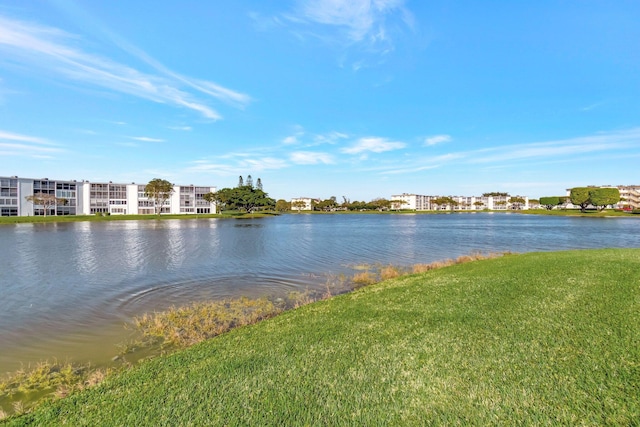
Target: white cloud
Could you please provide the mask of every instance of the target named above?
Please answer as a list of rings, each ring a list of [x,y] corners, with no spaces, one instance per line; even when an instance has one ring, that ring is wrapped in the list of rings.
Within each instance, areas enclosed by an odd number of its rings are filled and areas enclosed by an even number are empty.
[[[337,27],[345,30],[349,42],[356,42],[367,41],[374,43],[388,41],[388,33],[385,22],[390,14],[399,13],[406,24],[410,25],[411,21],[410,14],[404,6],[404,0],[299,0],[297,13],[289,19],[317,23]]]
[[[292,134],[286,137],[282,140],[282,143],[286,145],[291,145],[296,144],[300,142],[300,138],[304,136],[305,135],[305,131],[303,127],[299,125],[295,125],[294,127],[293,125],[293,130]]]
[[[385,138],[375,137],[360,138],[357,143],[351,147],[341,149],[341,152],[349,154],[358,154],[368,152],[380,153],[405,148],[406,144],[402,142],[394,141],[390,141]]]
[[[181,107],[196,111],[208,119],[215,120],[222,118],[219,113],[197,97],[197,93],[240,106],[246,105],[251,100],[249,96],[223,87],[214,83],[182,76],[170,70],[138,49],[118,39],[118,46],[155,68],[161,75],[148,74],[107,58],[87,53],[76,47],[79,38],[55,28],[13,20],[0,16],[0,53],[5,57],[15,62],[47,74],[47,77],[53,76],[104,88],[160,103]]]
[[[341,140],[348,138],[348,135],[342,132],[334,131],[322,134],[307,134],[301,126],[297,126],[295,132],[283,139],[282,143],[286,145],[302,144],[306,147],[316,146],[326,144],[335,144]]]
[[[0,141],[6,140],[15,141],[25,142],[43,145],[56,145],[43,138],[25,135],[17,134],[0,130]]]
[[[168,128],[172,130],[187,131],[191,131],[192,129],[192,127],[190,126],[169,126]]]
[[[330,164],[334,163],[333,157],[328,153],[301,151],[291,153],[290,158],[293,163],[300,164],[317,164],[321,163],[326,164]]]
[[[283,139],[283,144],[289,145],[296,144],[298,141],[297,136],[293,135],[292,135]]]
[[[129,137],[129,138],[137,141],[148,142],[165,142],[165,140],[163,139],[154,138],[142,136],[140,137]]]
[[[537,164],[554,162],[567,164],[584,161],[585,155],[600,156],[605,155],[609,158],[623,157],[627,158],[637,153],[630,154],[629,150],[636,150],[640,145],[640,128],[626,130],[600,133],[594,135],[557,140],[507,145],[468,151],[454,152],[438,156],[422,156],[407,162],[400,167],[395,165],[379,172],[383,174],[395,174],[408,173],[440,167],[447,165],[482,165],[486,168],[508,168],[519,167],[525,161],[530,167],[534,162]]]
[[[3,156],[19,156],[35,158],[52,158],[51,154],[63,151],[59,146],[45,139],[38,137],[13,133],[0,130],[0,154]]]
[[[262,157],[264,158],[248,159],[243,159],[239,164],[246,170],[256,171],[271,170],[275,170],[284,168],[289,166],[285,160],[271,157]]]
[[[314,145],[325,144],[336,144],[339,140],[348,138],[347,134],[335,131],[324,134],[319,134],[314,137]]]
[[[604,152],[611,152],[617,149],[637,148],[640,144],[640,127],[622,131],[599,133],[595,135],[559,140],[496,147],[470,152],[470,163],[487,163],[522,160],[529,160],[545,158],[557,159],[566,156],[573,157],[578,154]]]
[[[289,12],[282,15],[282,26],[288,28],[293,36],[302,42],[315,40],[333,49],[338,48],[338,65],[355,73],[364,68],[376,67],[385,61],[384,57],[394,51],[397,41],[404,37],[407,30],[414,31],[414,17],[405,5],[405,0],[296,0],[296,6]]]
[[[452,139],[450,135],[443,134],[441,135],[436,135],[429,137],[425,138],[424,145],[427,146],[431,146],[436,145],[442,143],[450,142]]]

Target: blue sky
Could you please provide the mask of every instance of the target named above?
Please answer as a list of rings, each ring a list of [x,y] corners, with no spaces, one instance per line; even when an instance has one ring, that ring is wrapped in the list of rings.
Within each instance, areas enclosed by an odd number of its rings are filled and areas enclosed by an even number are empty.
[[[500,191],[532,197],[563,194],[567,187],[592,184],[640,184],[640,1],[504,1],[315,0],[151,1],[111,2],[58,0],[34,2],[0,0],[0,175],[7,176],[145,183],[157,176],[178,184],[236,186],[239,175],[261,178],[266,191],[274,198],[311,197],[365,200],[401,193],[469,195]]]

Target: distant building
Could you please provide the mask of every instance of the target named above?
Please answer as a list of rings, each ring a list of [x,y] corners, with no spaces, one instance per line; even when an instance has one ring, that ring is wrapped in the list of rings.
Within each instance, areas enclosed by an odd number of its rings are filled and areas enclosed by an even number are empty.
[[[43,207],[27,201],[27,197],[40,193],[49,194],[65,201],[51,207],[46,214],[51,216],[106,214],[112,215],[125,214],[155,214],[154,201],[143,195],[146,184],[140,185],[135,183],[127,184],[107,182],[71,181],[23,178],[14,177],[0,177],[0,216],[36,216],[45,214]],[[171,196],[162,207],[161,213],[172,214],[197,214],[216,213],[216,206],[203,199],[204,194],[217,191],[215,186],[183,186],[175,185]]]
[[[414,210],[418,211],[433,210],[460,210],[467,211],[490,210],[502,210],[525,209],[529,209],[529,199],[525,196],[512,196],[508,195],[494,196],[448,196],[458,204],[453,207],[437,206],[433,201],[443,196],[435,195],[422,195],[404,193],[391,196],[392,210]],[[525,201],[523,204],[511,203],[511,198],[520,198]]]
[[[624,209],[625,207],[629,209],[640,209],[640,185],[621,185],[616,187],[620,190],[620,194],[621,200],[618,204],[618,206]]]
[[[291,198],[291,209],[299,211],[311,211],[313,206],[313,201],[319,201],[319,199],[315,199],[306,197],[300,197],[296,198]],[[299,206],[296,204],[300,204]]]

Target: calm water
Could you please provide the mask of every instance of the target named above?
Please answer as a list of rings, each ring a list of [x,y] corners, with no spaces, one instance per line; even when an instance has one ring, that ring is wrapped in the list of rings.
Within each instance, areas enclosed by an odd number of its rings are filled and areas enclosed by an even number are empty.
[[[355,265],[377,263],[401,265],[425,263],[479,251],[483,252],[504,251],[520,252],[603,247],[640,247],[640,220],[633,218],[596,219],[479,213],[442,215],[316,215],[294,214],[269,218],[242,220],[223,219],[97,222],[0,225],[0,373],[18,368],[21,362],[34,362],[50,357],[107,361],[118,352],[115,344],[128,338],[122,325],[137,314],[199,300],[243,296],[257,297],[285,295],[293,290],[321,289],[331,274],[352,273]]]

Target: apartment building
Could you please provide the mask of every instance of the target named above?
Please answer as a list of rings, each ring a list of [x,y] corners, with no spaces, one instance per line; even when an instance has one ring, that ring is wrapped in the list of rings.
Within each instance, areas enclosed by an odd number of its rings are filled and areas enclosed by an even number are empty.
[[[292,198],[291,201],[292,210],[303,211],[312,211],[313,201],[319,201],[319,199],[315,199],[306,197],[299,197],[297,198]]]
[[[633,209],[640,209],[640,185],[621,185],[617,187],[620,192],[621,201],[617,205],[622,208]]]
[[[432,205],[431,200],[438,196],[430,196],[413,194],[403,193],[399,195],[391,195],[391,210],[431,210],[435,209],[435,205]]]
[[[529,198],[524,196],[496,195],[498,196],[448,196],[456,202],[454,210],[474,211],[487,209],[488,210],[529,209]],[[450,210],[452,207],[439,206],[433,201],[443,196],[434,195],[432,196],[402,193],[402,194],[391,196],[392,206],[392,210],[415,210],[419,211],[426,210]],[[516,199],[514,198],[523,199],[525,203],[513,203],[509,200]]]
[[[103,182],[49,180],[48,178],[36,179],[14,177],[0,177],[0,216],[32,216],[45,215],[45,207],[28,201],[27,197],[40,193],[53,195],[60,201],[47,208],[46,215],[83,215],[106,214],[112,215],[125,214],[155,214],[155,201],[145,196],[144,191],[146,185]],[[205,194],[216,191],[216,187],[208,186],[183,186],[175,185],[173,193],[161,208],[161,213],[170,214],[199,214],[216,213],[216,205],[203,200]]]

